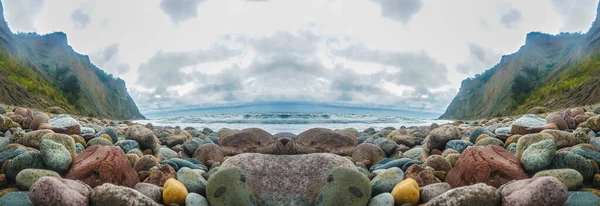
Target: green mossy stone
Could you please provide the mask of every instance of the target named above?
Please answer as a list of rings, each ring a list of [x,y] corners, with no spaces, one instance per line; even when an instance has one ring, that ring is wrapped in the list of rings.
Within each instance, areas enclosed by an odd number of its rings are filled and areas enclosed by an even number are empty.
[[[328,183],[322,190],[317,200],[317,205],[321,206],[334,205],[350,205],[363,206],[367,204],[371,197],[371,185],[369,179],[357,170],[353,168],[345,167],[335,167],[330,173],[327,179]]]
[[[219,169],[216,173],[212,174],[209,179],[206,186],[206,196],[211,206],[232,205],[257,205],[256,200],[249,188],[246,182],[247,182],[246,177],[239,167],[229,167],[227,168]],[[366,178],[362,173],[360,176]]]

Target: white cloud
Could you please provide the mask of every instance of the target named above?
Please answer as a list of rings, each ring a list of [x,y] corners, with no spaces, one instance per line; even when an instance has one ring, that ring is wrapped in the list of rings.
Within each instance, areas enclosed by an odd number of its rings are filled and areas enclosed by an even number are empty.
[[[37,16],[45,2],[44,0],[5,0],[2,1],[5,13],[5,18],[9,23],[9,27],[14,31],[20,31],[25,32],[32,31],[36,31],[34,24],[36,16]]]
[[[76,28],[83,29],[91,22],[90,16],[88,14],[84,13],[82,9],[77,9],[73,11],[71,15],[71,20]]]

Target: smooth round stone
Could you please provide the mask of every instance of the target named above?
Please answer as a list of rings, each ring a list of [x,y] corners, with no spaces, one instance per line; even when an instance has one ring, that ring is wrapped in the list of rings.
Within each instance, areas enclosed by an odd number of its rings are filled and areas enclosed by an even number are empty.
[[[328,177],[328,183],[322,190],[317,200],[317,206],[340,205],[348,205],[363,206],[367,204],[371,196],[371,186],[368,178],[355,169],[341,166],[333,168]]]
[[[425,203],[434,198],[446,192],[451,189],[452,189],[450,185],[449,184],[445,182],[440,182],[442,183],[436,183],[427,185],[419,188],[420,192],[420,196],[421,202]]]
[[[0,205],[13,206],[33,206],[33,204],[29,198],[29,192],[10,192],[0,197]]]
[[[517,144],[518,143],[512,143],[506,148],[511,154],[515,155],[516,154]]]
[[[206,184],[207,183],[205,179],[204,179],[202,175],[205,171],[197,169],[191,169],[186,167],[182,167],[177,173],[177,180],[178,180],[183,184],[184,184],[188,191],[188,192],[192,193],[205,194]]]
[[[241,169],[238,167],[229,167],[220,169],[209,177],[206,187],[206,195],[211,205],[257,205],[256,201],[246,182],[247,180]]]
[[[600,197],[592,193],[586,192],[569,192],[569,195],[567,201],[562,205],[565,206],[585,206],[600,205]]]
[[[588,159],[592,160],[598,164],[600,163],[600,152],[595,151],[586,147],[579,146],[575,146],[574,148],[570,150],[570,151],[582,156]]]
[[[554,141],[550,140],[543,140],[545,141],[538,142],[531,145],[525,149],[521,158],[521,163],[526,171],[531,172],[536,172],[548,167],[551,163],[556,153],[556,147]]]
[[[139,149],[139,143],[134,140],[123,140],[121,141],[117,141],[119,142],[115,143],[115,146],[119,146],[125,153],[127,153],[132,150],[135,149]]]
[[[194,193],[189,193],[186,198],[185,201],[185,205],[190,206],[209,206],[208,200],[202,196],[198,194]]]
[[[89,147],[97,145],[108,146],[112,146],[113,144],[108,140],[104,138],[98,137],[94,138],[93,138],[87,142],[88,147]]]
[[[452,149],[460,153],[462,153],[467,147],[472,146],[473,146],[473,143],[467,141],[461,140],[451,140],[447,142],[446,145],[445,149]]]
[[[59,177],[42,177],[31,186],[30,193],[30,200],[36,205],[51,205],[72,206],[87,205],[89,201],[89,195],[91,194],[92,188],[82,182],[68,179],[63,179]]]
[[[500,187],[500,191],[503,199],[503,205],[561,205],[568,199],[568,190],[566,186],[555,177],[536,177],[534,178],[512,181]]]
[[[21,147],[13,147],[9,149],[0,153],[0,164],[1,166],[4,162],[5,161],[13,158],[19,155],[27,152],[27,150],[25,148]]]
[[[503,148],[504,142],[503,144],[502,140],[492,137],[490,137],[482,139],[475,144],[477,146],[494,145],[502,146]]]
[[[551,176],[556,178],[566,185],[569,190],[576,190],[580,188],[583,182],[583,176],[576,170],[567,168],[565,169],[559,169],[547,170],[541,171],[535,174],[533,177]]]
[[[391,193],[395,201],[395,205],[400,205],[404,204],[409,203],[416,206],[420,198],[419,186],[415,180],[411,178],[407,178],[401,182],[396,185],[393,189]]]
[[[491,137],[495,137],[496,135],[488,130],[488,129],[482,127],[478,127],[472,132],[469,138],[469,141],[472,143],[476,143],[476,140],[480,135],[485,134],[490,136]]]
[[[107,128],[104,128],[94,135],[94,137],[98,137],[103,134],[106,134],[111,138],[113,142],[117,142],[118,141],[118,137],[116,133],[113,128],[109,127],[105,127]]]
[[[163,200],[165,204],[165,205],[176,204],[181,205],[185,204],[185,201],[188,194],[188,192],[185,186],[180,182],[175,179],[171,178],[165,182],[163,189]]]
[[[423,148],[417,147],[415,147],[405,152],[404,153],[404,157],[419,161],[422,157],[424,153],[424,152]]]
[[[96,131],[92,128],[88,127],[80,127],[80,133],[83,134],[94,134],[95,132]]]
[[[160,187],[153,184],[141,182],[137,183],[134,187],[135,190],[150,198],[155,202],[159,203],[162,202],[162,198],[163,188]]]
[[[48,121],[48,125],[49,124],[54,127],[69,127],[73,126],[80,125],[78,121],[68,115],[64,114],[60,114],[53,118]]]
[[[391,193],[382,193],[372,198],[369,202],[368,206],[394,206],[394,198]]]
[[[502,200],[500,195],[497,189],[484,183],[479,183],[477,184],[454,188],[432,199],[425,204],[425,206],[450,205],[462,205],[493,206],[500,205]]]
[[[400,169],[396,167],[391,167],[393,168],[385,169],[374,178],[371,180],[372,192],[373,195],[378,195],[382,193],[387,193],[391,192],[395,185],[404,180],[404,172]]]
[[[28,168],[35,169],[45,169],[46,167],[44,163],[40,151],[29,151],[19,155],[11,160],[6,167],[6,174],[9,179],[15,179],[18,173],[23,170]]]
[[[90,194],[91,205],[100,205],[117,206],[140,205],[156,206],[160,205],[152,200],[151,198],[146,196],[138,191],[131,188],[122,186],[114,185],[110,183],[106,183],[101,185],[94,188],[91,195]]]
[[[577,170],[583,177],[585,181],[591,179],[594,173],[594,169],[592,165],[588,160],[581,156],[575,153],[568,151],[557,151],[553,161],[550,168],[555,169],[569,168]]]
[[[76,149],[76,153],[79,154],[85,150],[85,147],[80,143],[76,143],[75,145]]]
[[[16,183],[18,187],[24,190],[29,190],[29,189],[36,181],[42,177],[48,176],[55,177],[60,177],[60,176],[57,172],[49,170],[39,169],[24,169],[17,174],[16,179]]]
[[[71,165],[72,161],[71,154],[63,145],[50,140],[44,139],[40,145],[40,150],[42,158],[45,164],[52,170],[60,173],[64,173],[68,170]]]
[[[452,169],[452,164],[447,160],[441,156],[439,155],[430,155],[426,160],[423,165],[425,167],[429,166],[430,167],[437,171],[441,171],[448,172]]]
[[[159,150],[158,155],[157,155],[160,160],[168,160],[172,158],[177,158],[179,157],[178,153],[168,148],[161,147]]]
[[[499,127],[501,128],[497,128],[495,131],[496,134],[511,134],[511,127]]]

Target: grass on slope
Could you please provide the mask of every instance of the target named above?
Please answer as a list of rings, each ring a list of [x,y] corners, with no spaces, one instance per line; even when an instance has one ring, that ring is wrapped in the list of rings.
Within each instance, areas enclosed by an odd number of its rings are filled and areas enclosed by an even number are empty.
[[[583,83],[590,78],[592,74],[600,68],[600,53],[597,53],[582,60],[567,69],[557,77],[542,86],[537,88],[532,92],[524,103],[518,106],[518,111],[524,111],[531,107],[541,105],[542,101],[548,100],[553,97],[559,97],[576,86]]]
[[[60,106],[68,110],[73,110],[73,106],[69,104],[67,100],[63,94],[53,87],[45,80],[29,68],[19,62],[13,57],[5,52],[1,51],[0,54],[0,68],[7,76],[11,80],[20,85],[30,92],[31,96],[42,97],[46,97],[46,99],[53,101],[58,105],[54,106]]]

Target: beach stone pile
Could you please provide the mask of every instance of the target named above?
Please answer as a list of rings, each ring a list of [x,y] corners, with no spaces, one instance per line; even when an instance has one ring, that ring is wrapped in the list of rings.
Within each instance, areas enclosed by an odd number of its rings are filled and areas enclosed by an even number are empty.
[[[368,205],[372,206],[419,205],[600,205],[600,115],[580,108],[568,109],[560,112],[472,121],[456,121],[441,125],[357,130],[353,128],[334,130],[323,128],[313,128],[298,134],[286,133],[272,134],[259,128],[247,128],[242,130],[199,128],[164,127],[136,124],[130,121],[115,121],[62,114],[56,115],[23,108],[1,108],[5,111],[0,117],[0,205],[217,205]]]

